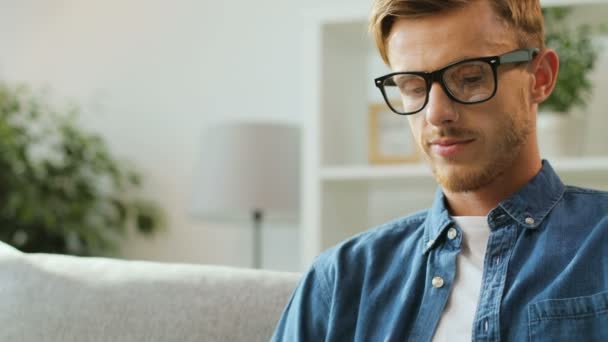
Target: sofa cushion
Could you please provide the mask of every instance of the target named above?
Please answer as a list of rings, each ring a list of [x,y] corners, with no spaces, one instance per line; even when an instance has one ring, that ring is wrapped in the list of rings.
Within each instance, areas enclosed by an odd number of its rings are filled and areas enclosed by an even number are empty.
[[[0,242],[0,341],[65,341],[268,341],[298,279],[298,274],[231,268],[227,267],[117,260],[106,258],[90,258],[45,254],[25,254]]]

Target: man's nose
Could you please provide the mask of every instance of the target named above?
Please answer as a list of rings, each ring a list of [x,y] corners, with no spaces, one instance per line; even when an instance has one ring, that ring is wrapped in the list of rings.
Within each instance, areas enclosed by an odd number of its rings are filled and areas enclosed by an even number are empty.
[[[454,107],[454,103],[445,92],[443,88],[439,83],[436,82],[432,84],[427,105],[425,111],[426,121],[435,126],[439,126],[448,124],[458,120],[459,116]]]

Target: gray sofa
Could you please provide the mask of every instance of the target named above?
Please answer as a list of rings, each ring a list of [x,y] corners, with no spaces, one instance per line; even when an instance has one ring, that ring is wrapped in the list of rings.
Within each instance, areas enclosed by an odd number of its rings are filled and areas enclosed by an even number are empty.
[[[298,274],[210,266],[132,261],[101,258],[84,258],[45,254],[24,254],[5,244],[0,243],[0,341],[6,342],[55,341],[59,342],[116,341],[268,341],[298,279]]]

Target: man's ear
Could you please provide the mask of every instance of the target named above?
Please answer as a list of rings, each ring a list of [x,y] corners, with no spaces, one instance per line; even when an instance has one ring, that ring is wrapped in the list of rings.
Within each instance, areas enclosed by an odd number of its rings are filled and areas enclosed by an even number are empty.
[[[535,58],[530,66],[532,74],[531,97],[533,103],[539,104],[548,98],[551,94],[556,84],[560,62],[557,53],[552,49],[543,49]]]

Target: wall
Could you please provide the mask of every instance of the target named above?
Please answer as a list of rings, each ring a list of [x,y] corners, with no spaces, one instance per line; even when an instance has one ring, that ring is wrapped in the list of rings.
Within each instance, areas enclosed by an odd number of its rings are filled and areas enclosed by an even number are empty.
[[[56,100],[80,103],[85,110],[83,125],[102,134],[118,156],[128,159],[144,171],[146,183],[145,193],[159,201],[167,209],[170,224],[167,232],[151,239],[132,237],[123,245],[126,258],[250,266],[251,229],[248,222],[221,225],[193,219],[189,212],[197,162],[202,152],[201,135],[205,126],[216,121],[240,119],[272,120],[299,123],[304,113],[300,112],[300,74],[305,62],[301,49],[300,26],[302,10],[329,2],[318,0],[303,4],[294,0],[228,1],[72,0],[20,1],[0,0],[0,78],[27,82],[34,86],[48,86]],[[266,268],[286,270],[298,268],[298,233],[295,225],[275,224],[266,227],[264,264]]]

